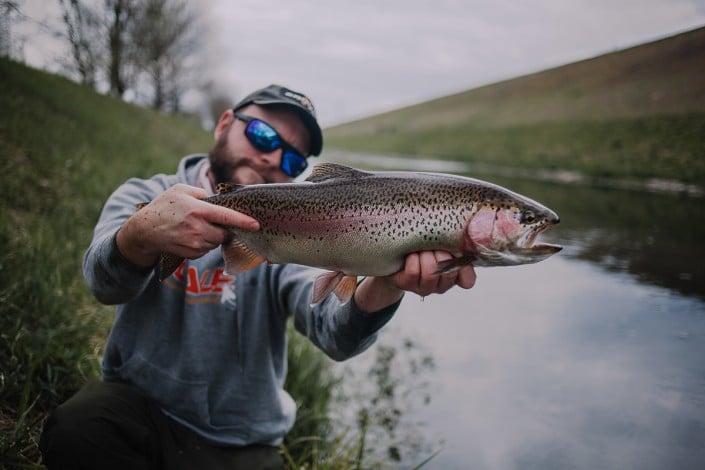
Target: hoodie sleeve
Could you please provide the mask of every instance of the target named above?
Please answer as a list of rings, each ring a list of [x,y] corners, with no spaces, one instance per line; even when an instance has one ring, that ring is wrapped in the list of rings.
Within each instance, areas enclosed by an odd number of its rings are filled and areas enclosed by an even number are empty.
[[[334,360],[342,361],[358,354],[365,350],[375,341],[377,331],[389,321],[397,310],[401,300],[379,311],[372,313],[365,313],[357,307],[354,298],[342,306],[333,294],[316,306],[310,306],[311,293],[316,276],[323,271],[296,265],[284,265],[278,272],[276,281],[280,307],[286,315],[293,315],[296,329],[311,340],[316,346]]]
[[[158,175],[148,180],[134,178],[121,185],[107,200],[94,231],[93,239],[84,256],[83,271],[86,282],[95,297],[102,303],[111,305],[125,303],[131,300],[144,290],[153,273],[153,268],[139,267],[127,259],[119,252],[116,242],[116,234],[125,221],[135,212],[137,203],[150,201],[174,183],[168,176]]]

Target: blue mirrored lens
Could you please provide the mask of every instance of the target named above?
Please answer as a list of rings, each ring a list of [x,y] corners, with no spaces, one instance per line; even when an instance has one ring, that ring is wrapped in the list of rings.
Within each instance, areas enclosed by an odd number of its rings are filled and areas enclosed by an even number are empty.
[[[299,175],[307,168],[308,164],[306,158],[294,151],[290,150],[285,150],[282,155],[281,166],[282,171],[289,176],[294,177]]]
[[[246,134],[253,145],[258,149],[265,152],[270,152],[280,147],[281,145],[281,141],[276,131],[270,125],[258,120],[253,120],[247,125]]]

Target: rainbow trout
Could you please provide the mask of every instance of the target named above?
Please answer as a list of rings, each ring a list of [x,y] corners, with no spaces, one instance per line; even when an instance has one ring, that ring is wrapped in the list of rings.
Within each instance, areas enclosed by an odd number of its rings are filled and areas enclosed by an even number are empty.
[[[386,276],[401,270],[409,253],[427,250],[446,250],[455,258],[439,263],[439,272],[449,272],[468,264],[476,266],[507,266],[538,262],[561,250],[560,246],[534,243],[538,235],[560,221],[556,213],[533,200],[496,185],[475,179],[444,174],[409,172],[368,172],[333,163],[324,163],[316,166],[305,182],[295,183],[247,185],[220,184],[217,194],[204,200],[247,214],[260,222],[261,229],[253,233],[229,227],[232,237],[223,247],[226,271],[233,273],[249,270],[263,263],[294,263],[322,268],[329,271],[316,278],[311,304],[317,304],[334,291],[341,301],[349,301],[357,285],[357,276]],[[184,259],[163,253],[160,264],[160,279],[168,277]]]

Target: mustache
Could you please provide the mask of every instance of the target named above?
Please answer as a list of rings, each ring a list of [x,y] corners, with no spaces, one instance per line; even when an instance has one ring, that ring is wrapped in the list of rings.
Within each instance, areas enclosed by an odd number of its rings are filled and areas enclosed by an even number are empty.
[[[241,181],[236,175],[237,171],[242,168],[246,168],[253,172],[266,183],[271,183],[275,182],[269,176],[258,171],[250,165],[250,159],[243,156],[228,156],[224,158],[222,154],[218,155],[211,152],[209,155],[209,159],[211,166],[211,172],[214,178],[216,184],[223,183],[227,183],[248,184],[247,181]]]

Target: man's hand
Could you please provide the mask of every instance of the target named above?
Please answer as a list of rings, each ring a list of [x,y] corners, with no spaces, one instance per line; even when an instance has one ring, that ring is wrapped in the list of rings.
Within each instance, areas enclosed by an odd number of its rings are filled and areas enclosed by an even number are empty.
[[[233,210],[201,201],[207,195],[202,189],[182,184],[178,184],[171,187],[137,212],[124,223],[117,234],[117,244],[120,251],[126,258],[140,266],[153,266],[157,261],[161,252],[165,252],[191,259],[198,258],[223,243],[227,236],[226,227],[236,227],[244,230],[255,231],[259,229],[259,224],[255,219]]]
[[[443,293],[456,285],[468,290],[475,284],[476,275],[472,265],[465,266],[453,272],[442,274],[436,274],[438,262],[453,258],[450,253],[442,251],[426,251],[409,254],[406,258],[404,269],[392,275],[384,277],[369,277],[359,286],[355,293],[355,301],[360,309],[369,313],[379,310],[395,302],[401,298],[404,291],[410,291],[425,296],[435,293]]]

